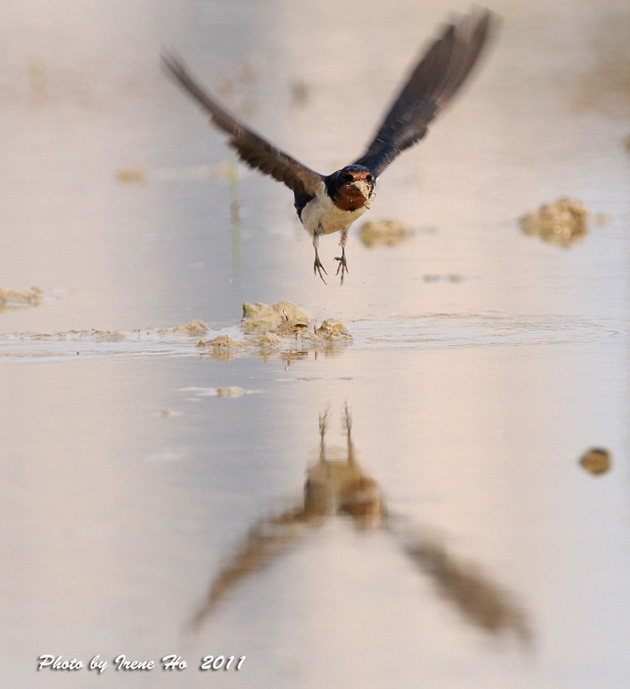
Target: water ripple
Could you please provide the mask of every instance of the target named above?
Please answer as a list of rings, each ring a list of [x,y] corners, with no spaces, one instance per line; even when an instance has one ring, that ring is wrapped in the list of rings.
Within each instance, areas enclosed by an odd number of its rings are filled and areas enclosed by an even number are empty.
[[[511,314],[496,312],[486,312],[478,314],[460,313],[438,313],[413,316],[403,315],[395,316],[383,321],[365,320],[353,323],[350,330],[354,338],[355,347],[360,349],[389,347],[434,348],[458,347],[540,345],[591,342],[628,335],[630,331],[629,324],[615,319],[551,314],[535,315]]]
[[[630,323],[618,319],[551,314],[533,315],[512,314],[497,312],[477,313],[437,313],[418,315],[395,315],[382,319],[369,319],[357,320],[347,324],[353,341],[346,345],[345,351],[370,349],[375,350],[395,348],[428,349],[441,349],[455,347],[512,346],[584,343],[629,336]],[[112,357],[199,356],[198,339],[194,333],[176,329],[120,331],[105,333],[101,331],[73,331],[53,334],[19,333],[0,335],[0,362],[9,362]],[[218,332],[232,332],[233,328]]]

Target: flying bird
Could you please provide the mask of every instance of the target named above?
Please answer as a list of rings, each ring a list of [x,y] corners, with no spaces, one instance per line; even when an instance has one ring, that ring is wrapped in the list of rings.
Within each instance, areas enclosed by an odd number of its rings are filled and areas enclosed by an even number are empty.
[[[478,10],[444,26],[439,36],[431,42],[414,68],[363,154],[351,164],[327,175],[316,172],[281,150],[241,122],[200,86],[177,55],[164,51],[162,55],[162,62],[167,72],[209,113],[211,122],[228,135],[230,144],[245,163],[283,183],[293,191],[295,208],[302,224],[311,236],[315,253],[314,272],[325,282],[326,271],[320,260],[318,250],[320,236],[340,232],[341,256],[336,258],[342,283],[348,268],[345,250],[349,228],[374,202],[377,179],[398,155],[422,139],[428,131],[428,126],[445,108],[468,77],[487,44],[497,24],[494,14],[487,10]]]

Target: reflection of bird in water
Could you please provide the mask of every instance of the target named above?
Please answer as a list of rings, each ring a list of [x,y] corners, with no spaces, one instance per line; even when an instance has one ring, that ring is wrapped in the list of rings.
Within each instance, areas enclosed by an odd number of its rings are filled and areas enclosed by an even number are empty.
[[[444,27],[438,38],[434,39],[413,69],[407,80],[365,151],[356,161],[328,175],[321,175],[279,149],[239,121],[198,84],[178,58],[165,52],[163,62],[167,71],[209,114],[212,122],[229,136],[229,142],[248,165],[285,184],[294,192],[294,204],[300,220],[313,239],[315,253],[314,270],[323,280],[326,272],[319,258],[319,236],[340,232],[341,257],[336,258],[342,283],[347,269],[345,247],[349,228],[370,206],[375,197],[375,188],[378,177],[398,155],[418,142],[426,135],[429,126],[442,112],[468,78],[496,27],[494,15],[488,11],[478,11]]]
[[[325,438],[329,417],[327,410],[319,418],[320,443],[318,460],[308,469],[303,502],[277,515],[260,519],[250,530],[243,544],[212,582],[207,596],[191,621],[191,629],[198,629],[217,607],[242,581],[259,573],[286,552],[311,529],[320,526],[329,516],[340,515],[348,517],[359,530],[382,529],[396,537],[401,549],[417,568],[433,580],[441,598],[452,603],[468,622],[492,634],[511,631],[525,643],[533,638],[523,609],[512,601],[510,595],[470,563],[457,560],[434,535],[430,537],[411,527],[407,520],[387,514],[379,484],[363,472],[356,459],[353,441],[351,416],[346,405],[343,420],[347,438],[345,459],[328,459]]]

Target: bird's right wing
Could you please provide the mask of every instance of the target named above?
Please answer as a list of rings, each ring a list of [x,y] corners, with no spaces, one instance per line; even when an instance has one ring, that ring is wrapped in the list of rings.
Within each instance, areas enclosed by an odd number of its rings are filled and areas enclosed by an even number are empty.
[[[497,24],[496,15],[486,10],[465,17],[457,24],[448,24],[438,38],[434,40],[416,66],[383,121],[367,150],[355,163],[366,166],[377,176],[403,151],[423,138],[431,121],[438,116],[466,80],[486,45]]]
[[[181,60],[173,54],[163,51],[162,62],[167,72],[210,114],[212,122],[230,136],[229,142],[236,150],[240,158],[250,166],[282,182],[301,197],[307,200],[313,198],[321,187],[323,176],[312,170],[274,146],[252,130],[241,123],[209,95],[190,74]]]

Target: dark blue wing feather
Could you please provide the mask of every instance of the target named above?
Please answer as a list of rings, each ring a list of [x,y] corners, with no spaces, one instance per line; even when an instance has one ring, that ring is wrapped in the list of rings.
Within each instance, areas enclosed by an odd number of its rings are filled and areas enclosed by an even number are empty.
[[[273,145],[251,129],[240,122],[203,89],[190,74],[183,63],[176,56],[163,51],[162,62],[168,73],[210,114],[212,122],[230,136],[229,142],[236,150],[240,158],[249,165],[283,183],[301,197],[312,198],[321,187],[323,176],[307,167]]]
[[[430,123],[445,107],[460,88],[478,60],[497,22],[494,14],[486,10],[478,14],[474,13],[463,18],[457,25],[453,23],[446,26],[441,35],[430,46],[412,72],[364,154],[354,163],[367,167],[377,176],[402,152],[424,137]]]

